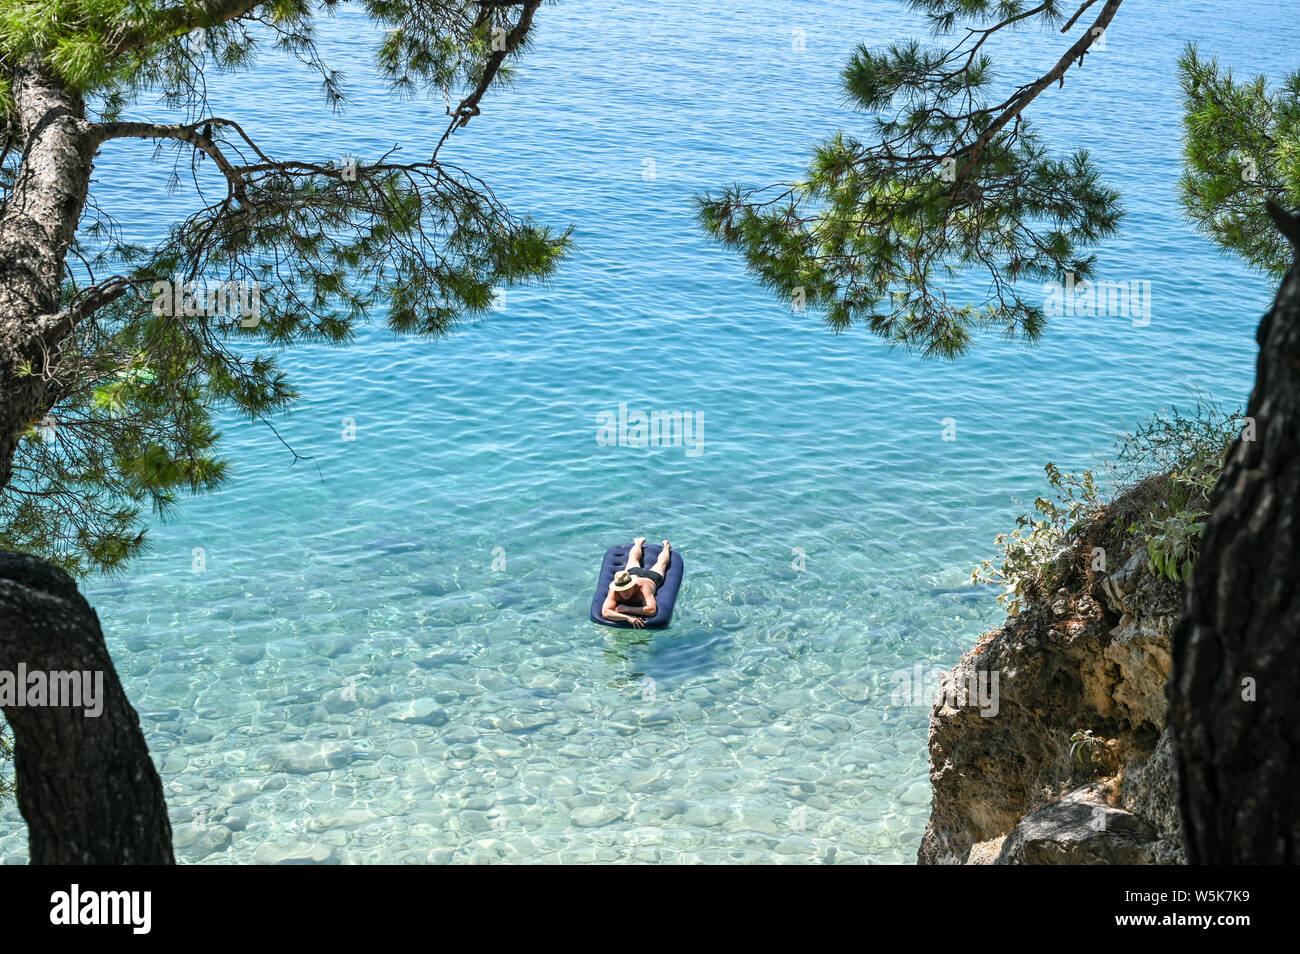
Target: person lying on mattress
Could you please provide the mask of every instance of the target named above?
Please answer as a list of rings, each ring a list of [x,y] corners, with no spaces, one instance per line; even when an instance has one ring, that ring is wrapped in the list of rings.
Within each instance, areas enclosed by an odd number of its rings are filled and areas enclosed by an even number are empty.
[[[655,616],[659,609],[654,595],[662,585],[670,562],[671,548],[670,542],[664,539],[662,550],[653,568],[648,570],[641,566],[645,537],[637,537],[628,555],[626,569],[616,572],[600,614],[605,620],[626,622],[635,628],[644,628],[645,620]]]

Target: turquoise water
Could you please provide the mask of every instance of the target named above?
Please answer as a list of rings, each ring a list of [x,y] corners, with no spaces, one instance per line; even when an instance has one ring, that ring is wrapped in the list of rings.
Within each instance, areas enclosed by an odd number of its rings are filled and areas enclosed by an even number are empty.
[[[188,861],[912,861],[927,816],[926,709],[891,705],[895,671],[949,664],[1000,616],[990,593],[965,587],[970,568],[1043,485],[1041,465],[1087,466],[1121,430],[1197,390],[1236,405],[1253,381],[1254,327],[1271,296],[1267,283],[1220,256],[1181,221],[1174,192],[1180,165],[1174,57],[1189,38],[1244,71],[1292,69],[1300,28],[1281,2],[1241,0],[1226,31],[1213,1],[1126,4],[1101,53],[1033,109],[1044,131],[1063,145],[1087,144],[1130,210],[1122,235],[1101,250],[1100,278],[1152,282],[1152,322],[1065,317],[1029,352],[990,338],[959,364],[922,363],[859,332],[836,336],[757,290],[735,256],[705,241],[692,222],[692,194],[737,180],[759,183],[793,177],[813,140],[855,120],[839,108],[837,74],[855,41],[884,42],[920,31],[895,2],[731,4],[570,1],[544,8],[517,86],[495,95],[453,142],[455,159],[488,179],[514,207],[556,224],[575,222],[580,250],[549,287],[509,290],[498,313],[438,343],[398,338],[369,326],[348,349],[305,348],[284,357],[305,397],[278,429],[306,460],[297,463],[266,428],[229,421],[230,485],[151,529],[153,551],[120,580],[86,584],[166,785],[179,858]],[[354,103],[338,118],[320,108],[315,83],[272,58],[251,78],[213,83],[214,111],[234,115],[279,152],[374,156],[399,139],[421,155],[441,132],[440,103],[392,106],[359,59],[362,20],[346,13],[326,30],[324,49],[346,63]],[[593,626],[585,616],[602,552],[636,533],[673,541],[686,558],[687,577],[670,630],[634,633]],[[131,233],[147,237],[188,201],[165,191],[163,169],[139,172],[147,147],[114,146],[100,159],[97,194]],[[599,420],[625,401],[631,410],[685,411],[702,430],[702,448],[601,446]],[[1000,60],[1037,70],[1060,41],[1031,34]],[[0,857],[25,861],[26,831],[12,806],[0,815]]]

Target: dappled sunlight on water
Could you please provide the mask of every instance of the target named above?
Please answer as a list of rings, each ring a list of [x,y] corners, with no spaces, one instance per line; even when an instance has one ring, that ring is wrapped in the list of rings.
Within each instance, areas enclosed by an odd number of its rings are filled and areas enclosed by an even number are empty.
[[[1000,616],[990,591],[968,587],[969,571],[1043,484],[1041,465],[1085,466],[1119,431],[1199,386],[1235,405],[1252,380],[1253,330],[1269,290],[1211,251],[1178,219],[1175,61],[1184,15],[1140,6],[1041,115],[1046,131],[1091,148],[1131,212],[1123,236],[1101,252],[1100,273],[1153,281],[1154,321],[1142,328],[1120,319],[1059,320],[1033,352],[989,340],[959,364],[921,363],[856,332],[836,337],[757,291],[739,263],[695,228],[690,197],[700,189],[792,175],[815,137],[843,122],[835,81],[851,45],[915,32],[894,4],[660,4],[651,24],[629,3],[547,5],[519,84],[455,137],[457,158],[544,222],[577,222],[580,251],[549,287],[510,290],[499,313],[437,343],[403,340],[369,327],[348,350],[307,349],[284,358],[305,397],[278,429],[306,460],[296,463],[269,431],[228,421],[233,481],[150,531],[155,549],[122,579],[88,585],[167,789],[179,858],[188,861],[912,861],[926,821],[926,708],[892,704],[893,672],[948,665]],[[258,101],[214,87],[273,140],[330,155],[378,153],[397,138],[437,129],[440,104],[390,107],[358,66],[351,111],[332,120],[291,71],[273,63],[257,73]],[[688,567],[671,628],[645,633],[594,626],[585,615],[603,551],[635,533],[674,541]],[[703,424],[703,448],[600,446],[597,419],[623,402],[636,409],[689,411]],[[125,159],[103,157],[101,194],[140,229],[183,202],[135,188]],[[1246,68],[1294,66],[1248,41],[1266,3],[1244,2],[1237,37],[1215,37],[1215,51]],[[0,815],[0,856],[23,861],[27,834],[12,807]],[[356,23],[346,12],[327,30],[325,51],[342,54]],[[806,29],[807,53],[790,53],[791,26]],[[1036,63],[1052,38],[1033,37],[1024,55]]]

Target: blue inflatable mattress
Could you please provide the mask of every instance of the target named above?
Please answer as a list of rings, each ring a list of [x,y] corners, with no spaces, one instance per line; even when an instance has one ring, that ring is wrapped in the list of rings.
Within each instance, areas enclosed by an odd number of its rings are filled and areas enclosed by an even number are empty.
[[[633,546],[631,542],[609,548],[603,559],[595,594],[591,602],[590,617],[594,622],[613,627],[633,628],[631,624],[623,621],[608,621],[602,618],[601,609],[607,596],[615,574],[626,567],[628,553]],[[680,552],[674,548],[671,553],[670,560],[663,585],[656,592],[657,613],[645,621],[645,628],[661,628],[669,624],[683,575],[683,562]],[[642,566],[648,569],[653,567],[662,549],[662,545],[647,543],[643,546]]]

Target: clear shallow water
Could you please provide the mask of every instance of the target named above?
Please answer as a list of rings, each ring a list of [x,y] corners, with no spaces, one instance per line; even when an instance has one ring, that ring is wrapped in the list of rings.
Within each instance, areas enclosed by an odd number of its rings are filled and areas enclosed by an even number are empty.
[[[455,156],[515,206],[551,223],[577,222],[580,251],[550,287],[510,290],[500,313],[441,342],[404,341],[371,327],[347,350],[307,349],[285,356],[305,397],[279,430],[309,461],[296,464],[270,432],[231,421],[227,433],[236,476],[220,495],[193,501],[150,533],[155,549],[122,579],[87,584],[164,781],[183,861],[912,861],[927,816],[926,709],[891,706],[894,671],[949,664],[1000,616],[990,594],[963,589],[970,570],[1043,483],[1041,465],[1086,466],[1118,431],[1199,388],[1231,404],[1245,399],[1253,374],[1253,327],[1271,295],[1266,283],[1220,257],[1180,220],[1175,197],[1179,152],[1174,57],[1219,5],[1132,3],[1083,73],[1034,108],[1043,128],[1064,143],[1088,145],[1130,209],[1123,235],[1101,250],[1101,277],[1153,282],[1153,322],[1060,318],[1032,352],[988,340],[960,364],[926,364],[886,349],[864,332],[831,337],[812,314],[795,315],[754,288],[736,257],[707,243],[692,223],[692,193],[739,179],[757,183],[793,176],[814,139],[851,120],[838,107],[838,70],[856,40],[884,41],[919,31],[894,3],[659,4],[650,20],[641,5],[571,1],[544,9],[519,82],[455,137]],[[401,137],[430,146],[443,128],[436,105],[391,107],[358,60],[348,61],[354,105],[337,119],[320,109],[314,83],[272,60],[250,79],[214,83],[216,111],[239,115],[280,152],[373,156]],[[687,577],[670,630],[638,634],[593,626],[585,617],[601,552],[636,533],[672,540],[686,558]],[[1234,30],[1200,39],[1241,71],[1289,69],[1300,29],[1276,1],[1237,3]],[[125,146],[102,156],[98,194],[129,230],[146,237],[186,202],[131,165],[149,152]],[[625,400],[633,409],[690,411],[703,423],[703,451],[600,446],[597,418]],[[25,861],[26,831],[13,808],[0,815],[0,857]],[[345,14],[325,38],[334,57],[354,57],[358,20]],[[1001,62],[1039,66],[1058,41],[1032,36]]]

